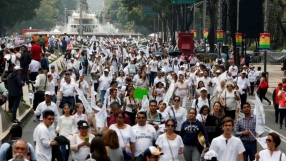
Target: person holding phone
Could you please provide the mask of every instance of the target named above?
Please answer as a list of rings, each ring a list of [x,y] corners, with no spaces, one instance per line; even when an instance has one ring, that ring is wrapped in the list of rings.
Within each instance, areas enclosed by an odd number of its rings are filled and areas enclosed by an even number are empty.
[[[71,147],[71,150],[74,152],[72,157],[74,161],[85,161],[86,157],[89,155],[90,151],[90,145],[91,141],[94,137],[94,135],[89,133],[89,126],[87,122],[83,120],[81,120],[76,124],[78,125],[79,133],[80,134],[74,134],[71,139],[70,143]]]

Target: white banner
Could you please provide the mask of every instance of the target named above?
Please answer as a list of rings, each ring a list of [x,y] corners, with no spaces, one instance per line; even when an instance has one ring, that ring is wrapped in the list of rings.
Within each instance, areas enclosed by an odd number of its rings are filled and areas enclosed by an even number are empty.
[[[174,83],[171,83],[168,90],[165,95],[163,102],[167,104],[168,105],[169,104],[169,100],[170,100],[173,94],[175,87]]]
[[[89,103],[85,97],[81,89],[80,89],[76,86],[75,88],[78,94],[78,98],[81,100],[84,107],[86,111],[86,113],[93,113],[93,112]]]
[[[106,98],[103,104],[102,108],[99,112],[95,114],[96,116],[96,122],[97,128],[101,128],[105,126],[105,121],[107,117],[107,113],[106,108],[107,110],[106,105],[107,107],[106,102],[107,99]]]
[[[142,108],[139,110],[144,112],[148,111],[149,107],[149,101],[146,95],[143,96],[142,104]]]
[[[258,135],[260,135],[264,133],[265,131],[265,113],[263,105],[261,102],[261,101],[257,94],[256,93],[255,100],[255,104],[254,115],[256,115],[256,128],[255,130]]]

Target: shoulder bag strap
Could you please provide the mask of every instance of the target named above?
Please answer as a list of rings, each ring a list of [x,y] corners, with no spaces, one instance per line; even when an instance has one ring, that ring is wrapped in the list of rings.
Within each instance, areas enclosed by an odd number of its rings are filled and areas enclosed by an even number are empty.
[[[120,129],[117,127],[120,133],[124,143],[125,144],[125,141],[122,134]],[[127,145],[125,145],[125,146],[126,146]]]
[[[172,161],[174,161],[174,157],[172,151],[169,141],[166,134],[165,134],[167,142],[168,142],[168,145],[171,153],[172,159]]]
[[[177,118],[175,116],[174,107],[171,107],[172,113],[173,111],[174,118]]]

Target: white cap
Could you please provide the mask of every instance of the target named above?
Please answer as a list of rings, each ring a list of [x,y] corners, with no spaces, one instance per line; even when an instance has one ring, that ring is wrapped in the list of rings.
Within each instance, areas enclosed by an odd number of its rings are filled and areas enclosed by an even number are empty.
[[[109,72],[109,70],[107,69],[105,69],[104,72]]]
[[[219,70],[217,70],[216,73],[221,73],[221,71]]]
[[[71,60],[74,60],[74,58],[71,58]]]
[[[214,158],[218,157],[218,154],[214,151],[213,150],[209,150],[206,154],[205,152],[204,159],[208,160],[212,160],[210,159]]]
[[[16,66],[15,65],[14,70],[20,70],[23,69],[19,66]]]
[[[242,71],[241,74],[247,74],[246,71]]]
[[[199,90],[201,91],[206,90],[204,91],[208,91],[207,88],[203,87]]]
[[[184,68],[186,66],[181,65],[180,68]]]
[[[52,75],[52,73],[50,72],[48,72],[47,75]]]
[[[52,96],[52,93],[50,91],[46,91],[45,94],[46,95]]]

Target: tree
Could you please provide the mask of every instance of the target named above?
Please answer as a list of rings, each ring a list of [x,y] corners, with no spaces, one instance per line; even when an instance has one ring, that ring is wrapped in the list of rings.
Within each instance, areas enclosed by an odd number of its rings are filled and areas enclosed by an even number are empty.
[[[36,16],[36,12],[35,9],[39,8],[41,0],[12,0],[14,1],[8,0],[0,0],[0,16],[1,14],[0,21],[0,36],[6,33],[8,29],[13,27],[14,25],[23,21],[31,19]]]

